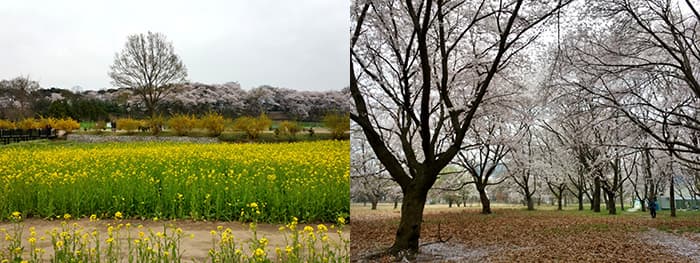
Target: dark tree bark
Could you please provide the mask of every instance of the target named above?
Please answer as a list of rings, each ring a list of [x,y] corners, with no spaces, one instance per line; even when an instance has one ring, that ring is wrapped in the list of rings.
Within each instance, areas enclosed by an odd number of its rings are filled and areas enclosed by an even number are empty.
[[[621,188],[619,195],[620,199],[621,211],[624,211],[625,210],[624,205],[624,198],[623,193]]]
[[[597,175],[594,179],[594,184],[592,204],[592,210],[595,212],[599,212],[601,211],[600,207],[601,201],[601,186],[600,179]]]
[[[549,188],[553,195],[557,198],[558,210],[562,210],[562,201],[564,193],[565,188],[566,190],[566,185],[563,183],[559,183],[548,181],[547,180],[547,184]]]
[[[583,192],[579,192],[576,196],[578,203],[578,209],[579,211],[583,211],[584,207],[583,209],[583,196],[584,196]]]
[[[616,214],[616,207],[615,202],[616,204],[615,197],[615,191],[612,191],[606,190],[606,195],[608,196],[607,200],[608,199],[607,203],[609,214],[613,215]]]
[[[417,248],[420,236],[420,232],[422,221],[422,216],[427,196],[428,190],[416,185],[412,185],[413,189],[407,187],[404,191],[404,196],[401,209],[401,217],[394,244],[389,249],[389,253],[396,255],[400,254],[408,248]]]
[[[534,199],[532,195],[526,195],[525,199],[527,206],[527,210],[533,211],[534,209],[535,211],[534,204]]]
[[[492,213],[491,210],[490,205],[490,201],[488,197],[484,188],[479,189],[478,187],[477,189],[479,193],[480,199],[482,206],[482,214],[488,214]]]
[[[671,170],[670,174],[669,183],[669,198],[671,214],[671,217],[676,217],[676,213],[675,196],[674,184],[675,185],[673,178],[673,173]]]

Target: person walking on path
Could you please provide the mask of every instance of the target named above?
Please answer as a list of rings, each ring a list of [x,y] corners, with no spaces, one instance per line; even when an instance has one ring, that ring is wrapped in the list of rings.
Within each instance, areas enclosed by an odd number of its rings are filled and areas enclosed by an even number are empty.
[[[654,197],[654,199],[650,199],[649,202],[648,207],[650,211],[652,219],[656,217],[656,211],[657,207],[656,200]]]

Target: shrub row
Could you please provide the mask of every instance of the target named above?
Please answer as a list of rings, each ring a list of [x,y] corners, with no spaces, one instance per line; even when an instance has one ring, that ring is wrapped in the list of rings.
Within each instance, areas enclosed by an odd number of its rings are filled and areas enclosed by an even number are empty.
[[[17,129],[26,130],[41,129],[45,128],[49,126],[53,129],[59,130],[63,130],[69,133],[75,130],[80,128],[80,124],[76,121],[70,118],[57,119],[55,118],[42,118],[38,119],[28,118],[15,122],[4,120],[0,120],[0,129]]]

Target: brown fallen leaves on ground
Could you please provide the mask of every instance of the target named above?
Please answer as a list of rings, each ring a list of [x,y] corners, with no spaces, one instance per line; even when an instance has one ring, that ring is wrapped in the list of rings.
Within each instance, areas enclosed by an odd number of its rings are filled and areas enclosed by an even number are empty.
[[[683,249],[696,250],[700,240],[700,235],[696,233],[700,228],[700,213],[670,219],[668,213],[660,213],[656,219],[652,219],[645,213],[624,213],[616,215],[608,215],[604,212],[596,214],[589,211],[526,211],[518,209],[496,209],[493,214],[483,215],[474,209],[450,209],[451,211],[428,212],[424,217],[420,243],[428,245],[420,247],[422,254],[417,261],[480,262],[612,262],[695,262],[700,258],[678,251]],[[378,259],[366,260],[368,255],[383,251],[392,244],[399,219],[398,214],[388,210],[385,214],[360,214],[352,217],[351,252],[353,262],[375,261],[384,262],[392,262],[391,258],[387,256]],[[448,243],[434,243],[449,238]]]

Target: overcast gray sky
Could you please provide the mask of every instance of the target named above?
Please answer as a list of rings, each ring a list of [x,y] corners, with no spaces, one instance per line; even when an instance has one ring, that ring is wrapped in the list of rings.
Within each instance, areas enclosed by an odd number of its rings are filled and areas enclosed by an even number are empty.
[[[257,0],[141,1],[137,0],[115,1],[76,0],[64,1],[50,1],[26,0],[22,1],[3,1],[0,15],[0,79],[10,79],[20,75],[28,75],[44,88],[57,87],[70,89],[77,84],[87,91],[112,87],[108,72],[116,53],[124,47],[128,35],[150,31],[164,33],[188,68],[188,80],[212,84],[237,81],[246,89],[264,84],[300,90],[339,90],[349,85],[348,71],[349,67],[349,0],[306,0],[302,1],[270,0]]]

